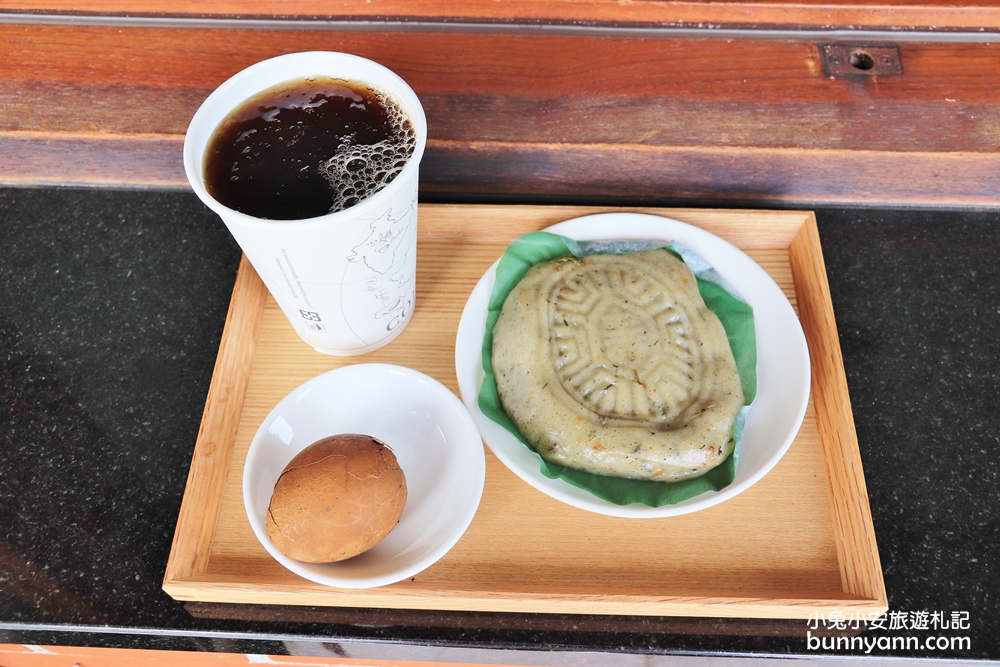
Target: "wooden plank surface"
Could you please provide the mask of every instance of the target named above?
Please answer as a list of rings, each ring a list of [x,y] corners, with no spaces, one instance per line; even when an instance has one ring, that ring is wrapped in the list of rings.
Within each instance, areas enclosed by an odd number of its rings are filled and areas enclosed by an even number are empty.
[[[249,664],[265,664],[274,666],[301,667],[457,667],[455,662],[447,662],[414,660],[349,658],[336,655],[331,648],[329,656],[297,656],[187,651],[180,658],[177,651],[122,648],[88,647],[46,645],[0,644],[0,659],[5,667],[81,667],[85,665],[99,665],[103,667],[174,667],[181,664],[191,667],[244,667]],[[462,667],[489,667],[485,664],[462,663]],[[490,667],[504,667],[493,662]]]
[[[799,308],[811,354],[814,371],[812,394],[814,402],[821,407],[817,411],[819,430],[826,460],[843,586],[847,592],[870,597],[879,596],[882,603],[886,602],[882,573],[860,457],[854,453],[858,447],[843,361],[816,224],[812,221],[803,227],[792,243],[790,257],[796,284],[803,286]]]
[[[1000,10],[989,0],[966,0],[959,4],[950,0],[884,0],[876,4],[858,0],[747,0],[716,2],[645,0],[515,0],[504,2],[450,2],[446,0],[346,0],[334,4],[313,0],[267,0],[251,3],[246,0],[226,0],[208,5],[196,0],[176,0],[168,4],[160,0],[16,0],[0,4],[0,12],[25,12],[129,16],[305,20],[384,20],[458,23],[462,22],[507,23],[511,22],[642,27],[700,27],[766,29],[785,28],[857,29],[906,29],[942,31],[1000,29]]]
[[[1000,71],[1000,44],[901,43],[902,76],[831,78],[824,74],[819,43],[799,40],[732,40],[608,35],[484,34],[426,31],[271,30],[19,25],[0,25],[5,57],[0,63],[0,183],[187,187],[180,157],[184,131],[197,106],[222,81],[253,62],[288,51],[313,49],[346,50],[380,61],[404,76],[420,97],[427,111],[429,139],[420,177],[424,196],[504,196],[579,201],[710,199],[989,206],[1000,203],[1000,105],[987,82]]]
[[[544,145],[556,144],[831,149],[923,152],[997,150],[1000,142],[988,123],[997,116],[996,99],[984,78],[997,71],[997,47],[984,44],[900,44],[903,76],[832,79],[825,74],[816,41],[647,38],[615,36],[385,32],[124,28],[120,27],[0,25],[0,39],[5,46],[2,87],[3,131],[128,135],[182,135],[199,103],[229,76],[262,59],[297,50],[343,50],[376,60],[403,76],[420,97],[428,116],[429,138],[445,142],[519,142]]]
[[[188,577],[205,571],[210,553],[199,546],[212,542],[216,529],[218,496],[215,492],[221,485],[233,455],[232,435],[241,422],[249,377],[244,371],[254,356],[267,290],[244,256],[237,277],[198,437],[198,456],[192,460],[178,521],[185,530],[176,532],[171,549],[170,570],[176,578]]]
[[[228,425],[233,455],[224,482],[214,476],[203,489],[195,478],[187,492],[198,490],[205,513],[218,515],[210,543],[193,528],[206,523],[180,517],[174,551],[209,553],[200,570],[172,554],[163,585],[172,596],[184,600],[330,606],[657,615],[804,618],[818,609],[867,612],[886,608],[880,570],[873,572],[871,555],[855,551],[875,544],[842,540],[844,532],[870,530],[870,518],[847,509],[835,518],[837,488],[829,485],[830,456],[848,456],[844,479],[862,475],[856,441],[846,439],[833,449],[823,444],[815,405],[810,401],[804,425],[788,453],[770,474],[744,493],[716,507],[684,516],[640,521],[606,517],[574,509],[538,492],[511,473],[487,450],[487,483],[479,510],[465,535],[443,559],[409,581],[363,591],[330,589],[301,579],[284,569],[262,549],[249,527],[242,502],[242,463],[256,428],[278,400],[301,383],[327,370],[362,361],[404,364],[433,376],[457,393],[453,341],[463,306],[474,285],[515,235],[606,208],[423,206],[420,210],[417,307],[410,325],[394,343],[361,359],[322,356],[300,341],[270,296],[265,300],[238,425]],[[797,307],[803,286],[796,283],[789,251],[813,216],[799,212],[668,210],[649,210],[704,227],[735,243],[765,268]],[[811,329],[828,346],[838,346],[835,335],[821,319]],[[845,589],[844,568],[866,572],[862,584]],[[846,384],[829,387],[846,402]],[[199,441],[191,469],[203,455]],[[816,256],[805,254],[801,263],[812,264]]]

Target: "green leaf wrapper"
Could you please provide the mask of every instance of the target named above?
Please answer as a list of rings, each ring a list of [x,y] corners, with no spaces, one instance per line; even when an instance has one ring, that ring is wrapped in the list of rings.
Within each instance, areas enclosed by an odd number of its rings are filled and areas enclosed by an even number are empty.
[[[655,241],[578,241],[546,232],[533,232],[516,238],[501,257],[496,272],[496,280],[490,297],[482,353],[482,360],[485,376],[478,398],[479,407],[486,416],[506,429],[530,450],[535,451],[524,439],[503,408],[498,395],[492,363],[493,330],[507,296],[533,265],[568,255],[581,256],[603,253],[622,254],[662,247],[682,259],[692,270],[705,303],[719,318],[727,334],[735,359],[746,402],[737,416],[734,428],[735,447],[733,454],[720,465],[698,478],[676,482],[661,482],[610,477],[573,469],[538,458],[541,472],[549,478],[560,478],[609,502],[620,505],[639,503],[654,507],[677,503],[708,491],[719,491],[733,481],[747,411],[756,393],[756,342],[752,308],[728,285],[708,263],[682,246]]]

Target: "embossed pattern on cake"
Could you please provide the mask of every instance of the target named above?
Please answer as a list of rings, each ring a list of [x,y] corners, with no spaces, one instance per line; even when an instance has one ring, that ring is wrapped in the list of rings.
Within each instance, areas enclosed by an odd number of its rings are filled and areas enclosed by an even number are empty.
[[[735,362],[723,325],[701,298],[695,277],[684,263],[664,249],[621,255],[606,254],[564,258],[534,266],[508,296],[494,330],[492,360],[501,402],[525,439],[548,461],[598,474],[662,481],[676,481],[700,476],[732,454],[734,421],[745,400]]]

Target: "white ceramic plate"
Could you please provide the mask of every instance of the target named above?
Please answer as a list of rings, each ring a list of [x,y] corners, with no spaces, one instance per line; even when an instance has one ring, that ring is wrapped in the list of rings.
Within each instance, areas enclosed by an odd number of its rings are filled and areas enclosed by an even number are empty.
[[[603,500],[562,480],[545,477],[540,471],[540,457],[527,448],[502,427],[486,417],[478,407],[478,395],[484,376],[481,359],[489,297],[494,285],[496,262],[486,273],[471,293],[462,315],[456,341],[456,368],[461,395],[492,452],[521,479],[542,492],[577,508],[612,516],[642,518],[674,516],[704,509],[736,496],[762,478],[787,451],[803,420],[809,395],[811,372],[807,345],[798,317],[779,287],[755,261],[731,244],[702,229],[671,219],[643,214],[613,213],[582,217],[560,223],[545,230],[578,240],[608,240],[649,239],[677,242],[704,258],[729,282],[754,309],[758,357],[757,374],[758,392],[748,414],[734,481],[720,492],[711,491],[681,502],[656,508],[638,504],[620,506]]]
[[[309,580],[334,587],[359,588],[381,586],[408,578],[430,566],[450,550],[466,530],[480,502],[485,478],[485,457],[481,437],[467,409],[452,392],[431,377],[412,369],[386,364],[357,364],[327,372],[301,385],[278,403],[260,426],[250,446],[244,470],[243,489],[245,507],[252,529],[265,549],[286,568]],[[363,433],[381,440],[392,449],[406,477],[408,498],[398,525],[380,542],[364,554],[337,563],[313,564],[289,558],[276,549],[267,535],[265,517],[275,482],[287,463],[305,447],[324,437],[341,433]]]

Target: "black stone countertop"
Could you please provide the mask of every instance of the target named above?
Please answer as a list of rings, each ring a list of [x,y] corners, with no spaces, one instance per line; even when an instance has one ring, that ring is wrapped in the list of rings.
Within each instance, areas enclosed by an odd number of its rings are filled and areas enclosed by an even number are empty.
[[[773,656],[864,655],[867,651],[823,648],[804,622],[346,610],[230,605],[181,605],[160,587],[240,254],[224,226],[189,192],[0,188],[0,643],[58,644],[529,664],[569,664],[575,652],[587,652],[588,664],[661,664],[655,654]],[[890,606],[884,629],[864,630],[873,657],[1000,660],[1000,487],[996,462],[1000,430],[1000,212],[845,209],[817,211]],[[918,638],[918,648],[902,646],[908,637]]]

